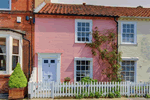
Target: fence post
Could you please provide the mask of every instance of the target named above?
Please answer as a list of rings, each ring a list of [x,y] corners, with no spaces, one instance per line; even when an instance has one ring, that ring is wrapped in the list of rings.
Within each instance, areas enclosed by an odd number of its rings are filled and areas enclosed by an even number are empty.
[[[129,98],[130,94],[130,81],[127,81],[127,95]]]
[[[51,85],[52,86],[51,93],[53,100],[54,98],[54,82],[52,82]]]

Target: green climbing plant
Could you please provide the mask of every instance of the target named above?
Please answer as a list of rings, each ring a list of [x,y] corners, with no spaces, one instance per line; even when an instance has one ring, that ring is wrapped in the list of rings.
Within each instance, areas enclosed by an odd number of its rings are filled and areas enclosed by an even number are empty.
[[[91,49],[92,55],[96,57],[97,57],[98,64],[100,65],[100,60],[106,61],[106,62],[110,64],[103,70],[102,69],[103,73],[104,74],[108,77],[109,81],[116,81],[120,82],[121,81],[120,68],[121,66],[119,62],[122,61],[121,56],[121,52],[118,52],[117,40],[116,37],[117,39],[117,34],[115,33],[113,29],[108,29],[110,30],[105,31],[105,33],[101,33],[96,26],[94,31],[93,29],[92,35],[93,39],[91,43],[86,43],[86,47],[90,47]],[[106,42],[105,48],[101,48]],[[97,56],[98,54],[98,58]]]

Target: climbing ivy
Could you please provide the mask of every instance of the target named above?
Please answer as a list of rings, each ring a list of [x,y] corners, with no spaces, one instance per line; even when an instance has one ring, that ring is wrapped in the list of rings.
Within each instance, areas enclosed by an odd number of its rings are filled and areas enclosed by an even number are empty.
[[[94,42],[93,39],[91,43],[86,43],[86,47],[90,47],[91,49],[92,55],[94,56],[98,55],[98,63],[100,66],[100,59],[104,61],[105,60],[108,64],[109,62],[109,65],[105,67],[106,68],[102,70],[103,74],[104,74],[108,77],[109,81],[116,81],[120,82],[121,81],[120,68],[121,66],[119,62],[121,62],[122,61],[121,56],[121,52],[118,52],[117,41],[116,42],[117,34],[115,34],[114,30],[110,29],[106,31],[102,34],[98,29],[96,26],[94,31],[93,29],[92,36],[94,38]],[[108,44],[104,46],[107,46],[103,49],[101,49],[101,45],[103,44],[105,43]],[[112,50],[109,49],[112,48]]]

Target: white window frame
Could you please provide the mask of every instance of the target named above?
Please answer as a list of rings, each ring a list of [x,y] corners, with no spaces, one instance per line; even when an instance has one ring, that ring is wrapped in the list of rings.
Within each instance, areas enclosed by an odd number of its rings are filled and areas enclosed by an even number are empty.
[[[132,44],[135,44],[136,46],[137,42],[137,22],[121,22],[121,44],[130,44],[128,45]],[[122,38],[123,39],[122,35],[123,33],[123,24],[134,24],[134,42],[132,43],[127,42],[123,42]]]
[[[21,69],[22,69],[22,64],[23,62],[22,59],[23,61],[22,56],[22,52],[23,42],[22,35],[20,34],[8,31],[0,31],[0,38],[6,38],[6,58],[7,56],[6,61],[6,71],[0,71],[0,75],[11,75],[13,71],[12,70],[12,57],[13,53],[12,55],[13,45],[12,47],[13,43],[13,39],[18,39],[19,41],[19,56],[20,60],[19,61]]]
[[[92,20],[80,19],[75,19],[75,43],[91,43],[92,42],[92,33],[93,21]],[[77,28],[78,28],[77,25],[78,22],[86,22],[90,23],[90,32],[91,34],[89,34],[89,42],[85,42],[87,41],[83,42],[85,41],[78,41],[77,38],[77,31],[78,33]]]
[[[9,0],[9,9],[6,9],[0,8],[0,10],[11,10],[11,0]]]
[[[76,60],[86,60],[90,61],[90,78],[93,78],[93,58],[89,58],[83,57],[84,58],[79,57],[75,57],[74,60],[74,82],[78,82],[76,80]]]
[[[137,82],[137,61],[140,59],[137,57],[122,57],[122,61],[134,61],[135,63],[134,71],[135,69],[134,74],[135,78],[134,76],[134,82]],[[122,62],[120,62],[120,65],[122,65]],[[122,66],[121,67],[122,69]]]

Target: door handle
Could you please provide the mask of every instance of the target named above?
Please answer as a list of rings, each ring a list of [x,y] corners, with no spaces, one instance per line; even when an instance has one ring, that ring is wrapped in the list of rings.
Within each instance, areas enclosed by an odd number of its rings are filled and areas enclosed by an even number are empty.
[[[50,63],[49,66],[50,68]]]

